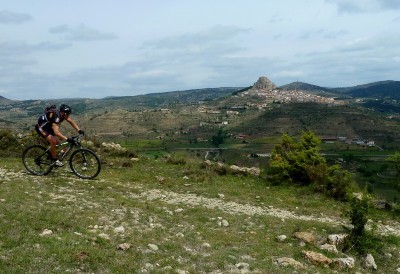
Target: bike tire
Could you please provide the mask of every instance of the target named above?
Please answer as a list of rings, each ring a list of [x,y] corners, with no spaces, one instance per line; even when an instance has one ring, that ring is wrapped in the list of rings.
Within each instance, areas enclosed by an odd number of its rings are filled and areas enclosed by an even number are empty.
[[[25,167],[31,174],[35,175],[42,176],[46,175],[51,172],[52,168],[53,168],[52,163],[52,159],[50,151],[45,152],[48,149],[40,145],[34,145],[25,149],[22,155],[22,161]]]
[[[81,148],[74,151],[69,159],[69,163],[71,170],[74,174],[80,178],[85,179],[92,179],[96,177],[100,173],[101,169],[101,163],[99,157],[91,150],[85,148]]]

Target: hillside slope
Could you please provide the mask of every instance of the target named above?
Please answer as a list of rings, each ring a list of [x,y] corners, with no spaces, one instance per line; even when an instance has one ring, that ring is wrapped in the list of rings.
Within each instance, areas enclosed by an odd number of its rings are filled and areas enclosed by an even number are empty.
[[[139,272],[182,273],[262,273],[266,271],[276,273],[288,273],[294,270],[310,272],[330,273],[338,268],[335,264],[325,265],[311,263],[304,255],[304,251],[312,250],[332,259],[344,257],[331,251],[322,250],[319,243],[325,243],[330,234],[344,233],[343,225],[349,222],[340,215],[346,205],[319,195],[288,186],[282,187],[268,185],[259,178],[229,174],[221,175],[192,162],[177,165],[162,159],[156,161],[141,158],[130,166],[121,167],[121,163],[130,159],[108,159],[98,180],[79,180],[65,168],[54,170],[49,176],[37,177],[27,175],[20,167],[19,158],[0,162],[0,180],[2,187],[0,194],[1,232],[2,238],[0,268],[6,272],[20,272],[47,273],[56,270],[60,272],[121,273]],[[370,223],[377,225],[376,235],[380,236],[385,244],[383,254],[373,254],[379,270],[386,273],[394,273],[400,262],[400,257],[384,255],[389,253],[398,255],[399,247],[395,244],[400,232],[400,224],[390,219],[390,215],[384,212],[373,216]],[[308,232],[318,239],[319,244],[298,239],[293,234],[300,231]],[[362,266],[362,259],[351,252],[345,255],[355,258],[354,268],[348,271],[366,271]],[[293,266],[278,263],[280,258],[292,258],[300,264]],[[287,236],[285,240],[276,240],[281,235]],[[381,235],[390,235],[390,241]]]

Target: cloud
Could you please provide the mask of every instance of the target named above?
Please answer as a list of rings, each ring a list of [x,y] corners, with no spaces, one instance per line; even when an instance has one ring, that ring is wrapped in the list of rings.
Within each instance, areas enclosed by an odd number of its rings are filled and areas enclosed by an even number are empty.
[[[32,20],[32,17],[28,14],[21,13],[17,13],[5,10],[1,10],[3,11],[0,11],[0,24],[21,24],[26,22]]]
[[[67,48],[71,46],[71,44],[67,43],[61,43],[43,42],[35,44],[31,44],[24,42],[19,41],[16,41],[12,42],[6,42],[0,43],[0,55],[5,56],[27,54],[29,54],[33,52],[40,51],[59,50]]]
[[[350,0],[352,1],[346,0],[325,0],[325,2],[330,3],[336,5],[339,12],[342,13],[355,13],[370,12],[385,11],[392,10],[396,10],[400,9],[400,1],[396,0]]]
[[[229,41],[233,39],[242,33],[248,32],[248,29],[241,28],[234,26],[221,26],[220,25],[195,33],[190,33],[178,36],[173,36],[161,39],[150,41],[148,41],[143,44],[143,48],[152,49],[165,49],[182,51],[183,50],[194,52],[204,51],[219,45],[220,46],[225,46],[229,45]],[[228,50],[234,48],[235,52],[239,48],[231,46],[228,46]]]
[[[34,53],[47,52],[52,51],[56,51],[64,49],[70,47],[71,45],[67,43],[57,43],[43,42],[35,44],[31,44],[24,42],[18,41],[10,42],[6,42],[0,43],[0,75],[3,76],[7,73],[16,72],[17,74],[22,72],[24,68],[33,66],[39,63],[38,59],[34,57]],[[16,77],[6,78],[0,76],[0,81],[1,85],[8,83],[8,79],[13,79]],[[22,78],[17,81],[26,81]]]
[[[320,29],[316,30],[309,30],[305,31],[300,35],[300,39],[304,39],[305,40],[318,38],[331,39],[336,39],[340,37],[349,33],[348,31],[343,29],[339,30],[331,30]]]
[[[97,30],[86,27],[84,24],[80,24],[78,27],[74,27],[74,28],[67,25],[62,25],[54,27],[49,29],[49,32],[53,34],[59,34],[64,35],[65,40],[76,41],[80,41],[85,42],[89,41],[112,40],[117,38],[116,34],[110,33],[104,33]]]

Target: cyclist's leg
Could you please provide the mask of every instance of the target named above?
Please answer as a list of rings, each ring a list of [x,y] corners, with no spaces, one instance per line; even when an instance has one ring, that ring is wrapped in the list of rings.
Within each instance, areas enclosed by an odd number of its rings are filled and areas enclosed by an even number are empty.
[[[50,146],[50,150],[53,160],[57,160],[56,147],[56,145],[60,143],[57,137],[51,132],[45,130],[37,125],[35,127],[36,132],[48,142]]]

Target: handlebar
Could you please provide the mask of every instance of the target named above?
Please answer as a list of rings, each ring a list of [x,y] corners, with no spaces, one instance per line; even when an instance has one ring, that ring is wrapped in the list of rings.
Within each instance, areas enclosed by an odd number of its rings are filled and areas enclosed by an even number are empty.
[[[79,145],[79,139],[85,135],[82,134],[78,134],[80,135],[73,136],[68,139],[72,139],[73,141],[73,143],[71,143],[73,146],[75,145]],[[70,143],[71,142],[65,141],[63,142],[59,145],[63,145],[70,144]]]

